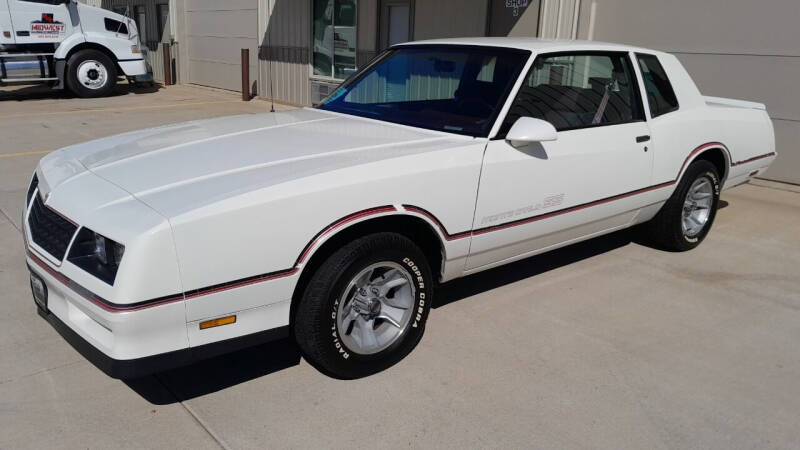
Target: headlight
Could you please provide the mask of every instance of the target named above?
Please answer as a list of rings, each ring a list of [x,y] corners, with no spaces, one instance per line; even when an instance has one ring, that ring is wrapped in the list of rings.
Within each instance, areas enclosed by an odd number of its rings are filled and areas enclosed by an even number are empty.
[[[68,261],[85,270],[108,284],[113,285],[117,271],[124,253],[125,246],[89,229],[84,227],[78,234],[73,244],[68,257]]]

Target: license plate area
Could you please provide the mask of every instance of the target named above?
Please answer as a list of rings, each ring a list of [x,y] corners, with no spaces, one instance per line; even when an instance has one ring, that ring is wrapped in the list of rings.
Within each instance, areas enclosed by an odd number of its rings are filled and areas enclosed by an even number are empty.
[[[33,272],[31,270],[30,275],[30,284],[34,301],[39,309],[44,312],[47,312],[48,308],[47,304],[48,296],[48,292],[47,287],[43,279]]]

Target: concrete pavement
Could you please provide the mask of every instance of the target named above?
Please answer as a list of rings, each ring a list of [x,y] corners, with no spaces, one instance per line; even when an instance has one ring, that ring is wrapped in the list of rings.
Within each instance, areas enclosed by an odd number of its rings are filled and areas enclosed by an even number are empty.
[[[439,290],[423,341],[407,359],[387,371],[362,380],[342,381],[326,378],[302,360],[292,342],[280,341],[129,383],[108,378],[74,351],[34,310],[18,227],[22,200],[32,171],[42,152],[100,136],[181,120],[266,110],[265,102],[242,102],[232,93],[180,86],[149,92],[122,88],[118,97],[86,101],[44,93],[0,94],[0,386],[0,448],[366,448],[429,447],[446,448],[792,448],[800,441],[800,242],[800,194],[781,184],[744,185],[722,193],[725,203],[707,240],[695,251],[671,254],[637,244],[631,232],[616,233],[450,283]]]

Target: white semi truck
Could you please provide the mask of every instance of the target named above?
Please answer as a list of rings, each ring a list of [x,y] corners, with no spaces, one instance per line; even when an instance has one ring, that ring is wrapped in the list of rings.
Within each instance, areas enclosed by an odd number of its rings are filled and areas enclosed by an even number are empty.
[[[152,74],[139,46],[137,26],[132,19],[113,12],[79,3],[74,0],[0,0],[0,84],[15,83],[43,83],[51,85],[55,89],[67,89],[79,97],[97,97],[109,95],[119,77],[126,77],[131,81],[152,82]]]

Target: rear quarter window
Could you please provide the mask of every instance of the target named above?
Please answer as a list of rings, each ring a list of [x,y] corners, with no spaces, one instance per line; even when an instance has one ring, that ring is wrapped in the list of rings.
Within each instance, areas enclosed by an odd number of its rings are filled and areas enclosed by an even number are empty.
[[[653,118],[677,110],[679,106],[677,98],[665,70],[655,55],[637,54],[636,56],[642,75],[644,87],[647,95],[650,112]]]

